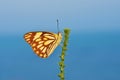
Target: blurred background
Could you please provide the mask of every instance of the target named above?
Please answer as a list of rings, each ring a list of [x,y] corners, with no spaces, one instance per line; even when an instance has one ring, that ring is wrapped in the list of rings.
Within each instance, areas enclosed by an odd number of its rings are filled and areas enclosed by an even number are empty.
[[[65,70],[65,76],[66,80],[120,80],[120,8],[120,1],[118,0],[62,0],[9,0],[0,0],[0,80],[59,80],[58,74],[59,70],[58,62],[60,61],[59,56],[61,53],[61,48],[59,45],[54,52],[50,57],[46,59],[42,59],[35,55],[32,50],[30,46],[27,44],[23,38],[24,34],[30,31],[48,31],[57,33],[58,31],[56,25],[56,20],[59,19],[59,23],[60,31],[63,32],[64,28],[70,28],[71,32],[69,42],[68,49],[65,62],[66,65]]]

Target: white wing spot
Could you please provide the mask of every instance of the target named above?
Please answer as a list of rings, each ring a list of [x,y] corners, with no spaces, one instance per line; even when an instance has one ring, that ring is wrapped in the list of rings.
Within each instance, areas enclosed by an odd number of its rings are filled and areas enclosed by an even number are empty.
[[[34,52],[36,49],[37,48],[33,48]]]
[[[36,39],[36,42],[38,42],[42,39],[38,38],[40,39]]]
[[[43,40],[49,40],[47,38],[43,38]]]
[[[44,36],[47,38],[51,39],[55,39],[55,37],[49,36]]]
[[[32,36],[30,35],[25,35],[25,38],[30,38]]]
[[[40,44],[36,47],[38,48],[42,46],[44,44]]]
[[[45,45],[47,45],[54,41],[55,40],[47,40],[49,41],[45,41],[44,44]]]
[[[40,41],[39,44],[43,43],[45,41]]]
[[[44,54],[43,57],[46,58],[47,56],[48,55]]]
[[[39,49],[41,50],[45,47],[44,46]]]
[[[27,41],[31,40],[29,39],[29,38],[25,40]]]
[[[33,39],[33,41],[38,38],[39,38],[42,33],[43,32],[40,32],[36,33]]]
[[[44,55],[42,54],[38,55],[41,57]]]
[[[45,47],[42,52],[45,53],[46,49],[46,47]]]
[[[36,51],[36,54],[39,54],[39,51]]]
[[[33,43],[32,45],[33,47],[36,46],[36,43]]]

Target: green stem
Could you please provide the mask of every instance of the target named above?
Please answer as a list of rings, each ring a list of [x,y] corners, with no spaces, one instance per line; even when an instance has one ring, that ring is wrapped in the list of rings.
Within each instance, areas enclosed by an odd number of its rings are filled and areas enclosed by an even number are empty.
[[[60,56],[60,60],[61,60],[59,63],[60,73],[58,75],[60,78],[60,80],[65,80],[65,75],[64,71],[65,65],[64,61],[65,59],[65,54],[67,53],[65,53],[67,49],[68,42],[70,31],[71,30],[67,28],[65,29],[64,30],[64,40],[62,48],[62,52]]]

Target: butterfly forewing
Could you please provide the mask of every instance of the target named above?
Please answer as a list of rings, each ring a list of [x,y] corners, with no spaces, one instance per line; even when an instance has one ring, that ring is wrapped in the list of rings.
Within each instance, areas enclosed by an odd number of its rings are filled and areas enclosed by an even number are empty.
[[[33,50],[36,54],[42,58],[47,58],[54,50],[60,42],[62,37],[60,34],[60,36],[57,34],[52,33],[48,32],[32,32],[25,34],[24,39],[25,37],[25,39],[31,46]]]
[[[28,32],[30,33],[26,33],[24,36],[24,38],[26,41],[27,42],[31,45],[33,41],[34,35],[35,37],[36,32]]]

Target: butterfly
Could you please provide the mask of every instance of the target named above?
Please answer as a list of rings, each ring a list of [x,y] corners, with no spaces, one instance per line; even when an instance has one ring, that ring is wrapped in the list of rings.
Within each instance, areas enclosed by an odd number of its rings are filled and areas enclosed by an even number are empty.
[[[52,54],[55,49],[60,43],[62,39],[62,35],[59,31],[57,35],[56,33],[41,31],[37,31],[39,32],[29,32],[24,35],[24,38],[26,42],[30,45],[35,53],[42,58],[46,58]]]

